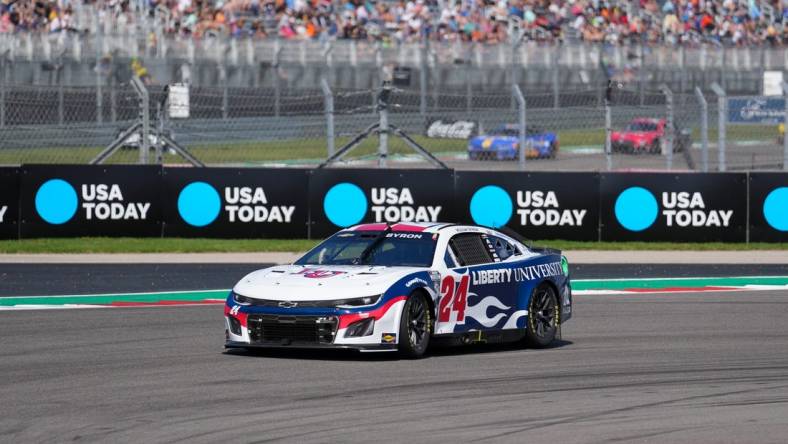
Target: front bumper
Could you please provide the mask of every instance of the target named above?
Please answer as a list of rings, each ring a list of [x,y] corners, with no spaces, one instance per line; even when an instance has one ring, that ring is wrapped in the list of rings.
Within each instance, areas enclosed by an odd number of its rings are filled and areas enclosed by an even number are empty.
[[[401,312],[406,300],[406,296],[399,296],[388,300],[366,311],[342,310],[320,310],[296,308],[288,309],[236,305],[230,301],[225,306],[225,325],[226,347],[234,348],[341,348],[371,351],[376,350],[396,350],[397,346]],[[363,336],[352,336],[351,332],[356,324],[370,321],[374,322],[369,330],[364,330]]]
[[[280,344],[252,344],[244,342],[230,341],[225,341],[225,348],[230,349],[322,349],[355,350],[363,352],[375,352],[398,351],[398,344],[359,345],[323,344],[304,344],[294,343],[286,345]]]

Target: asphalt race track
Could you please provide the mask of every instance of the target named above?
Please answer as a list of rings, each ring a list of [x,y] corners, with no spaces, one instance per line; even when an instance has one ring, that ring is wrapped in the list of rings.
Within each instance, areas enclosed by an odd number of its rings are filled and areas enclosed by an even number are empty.
[[[554,348],[542,350],[483,345],[435,350],[422,361],[395,360],[392,355],[302,351],[269,352],[253,354],[222,353],[223,331],[221,307],[208,306],[0,312],[0,442],[238,442],[283,440],[290,442],[620,442],[786,442],[788,426],[788,291],[742,291],[669,294],[577,296],[574,317],[563,329],[563,340]]]

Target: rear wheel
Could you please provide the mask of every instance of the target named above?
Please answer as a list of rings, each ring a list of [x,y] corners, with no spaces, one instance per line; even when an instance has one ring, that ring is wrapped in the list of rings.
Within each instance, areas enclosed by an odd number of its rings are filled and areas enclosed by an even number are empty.
[[[431,314],[430,309],[425,296],[420,293],[415,293],[408,298],[403,308],[403,312],[401,317],[399,333],[399,352],[401,356],[414,359],[421,358],[424,354],[428,346],[432,330]]]
[[[559,315],[557,298],[554,290],[549,284],[542,284],[535,289],[530,299],[528,314],[528,320],[526,328],[526,341],[528,345],[535,347],[541,348],[549,346],[554,340],[557,334],[559,322]]]

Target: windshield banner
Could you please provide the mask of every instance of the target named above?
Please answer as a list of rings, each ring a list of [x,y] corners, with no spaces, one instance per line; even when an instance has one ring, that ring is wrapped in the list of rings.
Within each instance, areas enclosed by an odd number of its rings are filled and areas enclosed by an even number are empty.
[[[556,239],[596,241],[598,237],[598,199],[599,175],[594,173],[536,173],[457,171],[455,175],[457,209],[460,220],[495,228],[506,226],[530,239]]]
[[[309,187],[311,218],[311,237],[316,238],[328,236],[340,229],[364,222],[394,223],[399,222],[438,222],[455,220],[453,209],[454,183],[454,175],[452,170],[330,169],[313,170]]]
[[[19,214],[19,172],[17,168],[12,168],[0,167],[0,239],[14,239],[18,238],[19,234],[18,218]]]
[[[164,209],[164,236],[242,238],[307,238],[307,171],[300,169],[217,168],[166,168],[163,175]]]

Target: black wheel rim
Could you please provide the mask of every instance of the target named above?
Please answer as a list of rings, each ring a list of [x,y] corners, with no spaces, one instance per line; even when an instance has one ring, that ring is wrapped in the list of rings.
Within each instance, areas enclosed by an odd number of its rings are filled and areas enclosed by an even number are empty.
[[[541,289],[536,292],[533,299],[531,314],[532,324],[532,328],[535,334],[540,337],[544,337],[556,328],[556,304],[551,290],[547,289]]]
[[[411,300],[411,303],[409,308],[408,327],[408,332],[411,344],[419,348],[423,343],[428,332],[428,320],[426,307],[422,297],[416,297]]]

